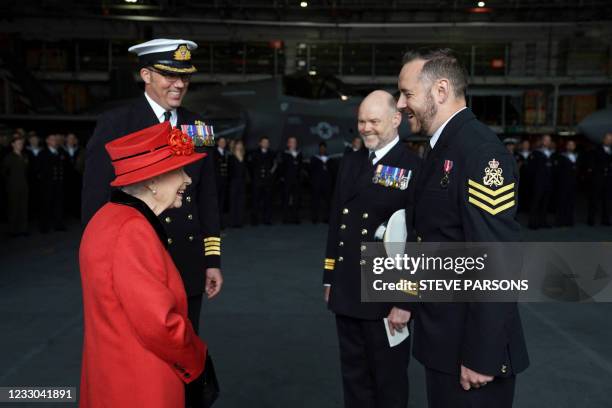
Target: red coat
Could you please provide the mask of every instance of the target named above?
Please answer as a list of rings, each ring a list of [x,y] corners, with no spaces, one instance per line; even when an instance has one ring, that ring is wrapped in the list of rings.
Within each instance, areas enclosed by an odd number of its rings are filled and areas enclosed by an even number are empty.
[[[163,228],[151,210],[142,202],[119,192],[120,198],[128,201],[128,205],[111,202],[100,209],[88,224],[83,236],[79,253],[84,305],[84,336],[80,398],[80,407],[136,408],[184,407],[184,384],[194,380],[202,373],[207,347],[195,333],[187,316],[187,300],[181,277],[163,243]]]

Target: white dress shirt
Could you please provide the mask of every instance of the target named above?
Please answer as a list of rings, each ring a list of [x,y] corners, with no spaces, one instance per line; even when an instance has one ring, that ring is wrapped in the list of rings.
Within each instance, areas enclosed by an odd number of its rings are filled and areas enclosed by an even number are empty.
[[[450,121],[452,118],[462,111],[468,107],[463,107],[457,111],[452,115],[435,131],[430,140],[430,145],[432,149],[433,149],[445,127]]]
[[[165,121],[164,115],[166,110],[151,98],[145,93],[144,94],[160,123]],[[176,127],[177,121],[177,114],[176,109],[172,109],[171,112],[170,122],[173,127]]]
[[[572,163],[576,163],[577,158],[577,154],[573,152],[566,152],[565,155]]]
[[[399,144],[399,137],[397,134],[396,136],[390,143],[378,150],[374,151],[375,155],[374,159],[372,161],[373,164],[375,164],[383,158],[398,142]]]

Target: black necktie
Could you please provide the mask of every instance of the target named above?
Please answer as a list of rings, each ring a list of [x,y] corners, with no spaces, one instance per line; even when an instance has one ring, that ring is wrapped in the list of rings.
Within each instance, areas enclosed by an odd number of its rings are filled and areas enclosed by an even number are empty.
[[[425,147],[422,160],[426,160],[432,149],[431,145],[430,145],[429,141],[427,141]]]
[[[368,159],[371,166],[375,165],[374,164],[373,160],[377,157],[376,156],[374,151],[371,151],[369,154]]]
[[[165,111],[164,114],[164,122],[169,121],[170,121],[171,115],[171,111]]]

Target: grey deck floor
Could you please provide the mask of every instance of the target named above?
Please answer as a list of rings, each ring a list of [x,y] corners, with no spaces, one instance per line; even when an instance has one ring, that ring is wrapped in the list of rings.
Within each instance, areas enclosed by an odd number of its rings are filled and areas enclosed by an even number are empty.
[[[219,298],[205,304],[201,322],[202,334],[214,356],[223,394],[216,406],[220,408],[247,407],[340,407],[342,402],[339,363],[333,316],[325,309],[321,295],[321,269],[326,233],[326,226],[295,226],[249,227],[239,230],[229,230],[223,241],[225,286]],[[82,335],[82,311],[77,255],[79,230],[75,227],[67,232],[35,236],[5,242],[0,249],[0,314],[0,386],[78,386]],[[520,306],[531,358],[531,366],[518,380],[515,407],[612,407],[612,304],[527,304]],[[575,228],[526,232],[526,239],[543,241],[612,240],[612,228],[579,226]],[[411,407],[425,407],[423,368],[413,359],[410,366],[411,389]]]

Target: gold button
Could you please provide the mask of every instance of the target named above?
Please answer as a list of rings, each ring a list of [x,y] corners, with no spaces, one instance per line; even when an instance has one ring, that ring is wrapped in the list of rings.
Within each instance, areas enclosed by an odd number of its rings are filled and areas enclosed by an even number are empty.
[[[361,251],[362,252],[366,250],[368,248],[364,245],[361,245],[360,249]]]
[[[189,241],[193,241],[194,240],[194,236],[193,235],[189,235],[188,238]]]
[[[422,242],[422,238],[419,236],[417,236],[417,242],[420,242],[418,243]]]
[[[362,229],[361,232],[362,235],[366,235],[368,233],[367,229]]]
[[[192,214],[188,214],[187,218],[190,220],[194,219],[193,218],[193,215]]]
[[[342,241],[340,241],[338,245],[341,247],[345,246],[344,245],[344,242]]]
[[[167,240],[168,244],[172,244],[173,242],[172,238],[168,238]]]
[[[345,259],[341,256],[338,257],[338,262],[341,262]]]
[[[362,265],[362,266],[366,264],[366,261],[364,260],[360,260],[360,265]]]
[[[167,216],[166,218],[165,216],[165,222],[169,224],[169,222],[170,224],[172,220],[171,217]]]
[[[344,230],[345,228],[346,230],[346,225],[344,224],[343,223],[340,227],[340,229]]]
[[[342,211],[343,214],[348,214],[349,212],[348,208],[344,208]]]
[[[191,196],[187,196],[186,199],[186,201],[190,203],[192,200]]]
[[[363,219],[367,219],[369,215],[367,214],[369,213],[363,213],[362,216]]]
[[[501,371],[504,375],[505,374],[507,373],[508,369],[506,365],[504,364],[503,366],[502,364]]]

